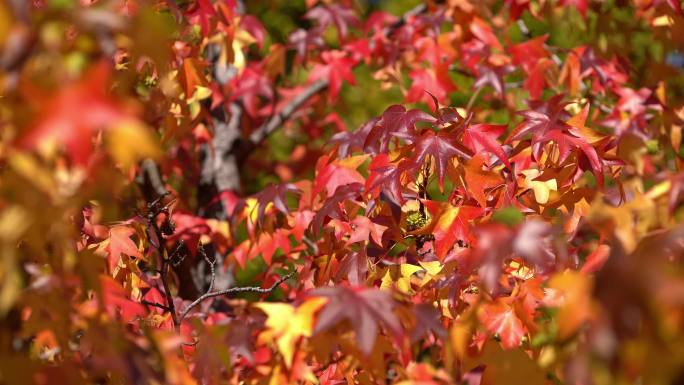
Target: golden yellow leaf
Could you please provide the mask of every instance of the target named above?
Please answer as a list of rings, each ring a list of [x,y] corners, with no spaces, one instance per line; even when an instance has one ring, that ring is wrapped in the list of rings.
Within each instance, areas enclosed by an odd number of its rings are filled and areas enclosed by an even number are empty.
[[[452,348],[457,358],[461,360],[467,356],[468,346],[470,345],[472,333],[472,327],[471,323],[467,322],[457,321],[453,325],[450,331],[450,340]]]
[[[561,294],[561,305],[556,320],[558,327],[558,336],[561,341],[571,336],[581,327],[583,323],[591,319],[593,315],[592,296],[593,279],[590,276],[574,271],[569,270],[562,273],[557,274],[551,278],[548,285],[550,288],[559,290]]]
[[[9,164],[18,174],[30,181],[39,189],[46,194],[52,195],[57,189],[57,185],[52,174],[45,168],[40,165],[31,155],[21,152],[11,152],[8,160]]]
[[[288,368],[292,366],[296,345],[298,344],[300,337],[306,337],[310,336],[313,329],[314,321],[314,315],[328,300],[322,297],[315,297],[307,300],[296,308],[290,304],[284,303],[259,303],[254,306],[265,313],[268,317],[266,324],[273,338]]]
[[[132,166],[139,160],[143,158],[157,158],[161,153],[156,142],[148,130],[146,126],[134,121],[130,121],[116,126],[107,132],[109,152],[115,161],[125,169],[127,169]]]
[[[2,254],[0,258],[0,316],[4,316],[14,303],[20,293],[22,285],[21,274],[16,262],[17,258],[15,247],[13,245],[3,242],[0,246],[0,251]]]
[[[6,42],[12,26],[13,24],[11,13],[4,2],[0,2],[0,48],[3,47],[5,42]]]
[[[674,21],[671,16],[667,15],[663,15],[653,19],[652,24],[653,27],[671,27],[674,23]]]
[[[532,180],[539,176],[539,171],[535,169],[531,169],[527,170],[523,170],[521,174],[525,175],[524,188],[532,189],[536,200],[540,204],[544,204],[548,203],[550,196],[550,191],[557,191],[557,183],[555,179],[551,179],[546,181],[540,181]]]
[[[429,262],[419,261],[420,266],[424,269],[426,270],[429,275],[435,276],[441,272],[444,266],[443,265],[440,261],[431,261]]]
[[[243,48],[256,42],[253,36],[246,31],[242,29],[238,29],[235,34],[232,44],[233,56],[233,64],[237,69],[241,70],[245,68],[246,62],[245,56],[243,52]]]
[[[675,151],[675,152],[679,153],[679,150],[681,146],[682,140],[682,125],[672,124],[671,126],[670,139],[672,147]]]
[[[19,206],[9,206],[0,213],[0,316],[4,316],[12,306],[19,295],[22,287],[22,280],[20,270],[18,266],[17,243],[20,238],[32,223],[32,217],[31,213]]]
[[[403,293],[410,294],[412,293],[411,284],[411,278],[414,273],[425,270],[422,267],[410,264],[401,264],[399,265],[391,266],[386,271],[381,280],[381,288],[384,289],[395,287]]]
[[[657,185],[649,194],[645,194],[636,192],[634,198],[627,203],[621,206],[615,207],[604,202],[602,198],[598,198],[591,206],[586,219],[597,229],[606,233],[612,233],[622,244],[627,253],[631,253],[635,248],[640,239],[646,235],[651,228],[657,221],[658,211],[654,202],[649,195],[658,196],[666,185]]]
[[[197,86],[192,96],[187,101],[188,104],[201,101],[202,100],[208,98],[212,95],[212,90],[207,87],[199,86]]]
[[[369,155],[365,154],[361,155],[358,155],[352,156],[342,159],[337,162],[340,166],[351,169],[356,169],[362,164],[369,158]]]

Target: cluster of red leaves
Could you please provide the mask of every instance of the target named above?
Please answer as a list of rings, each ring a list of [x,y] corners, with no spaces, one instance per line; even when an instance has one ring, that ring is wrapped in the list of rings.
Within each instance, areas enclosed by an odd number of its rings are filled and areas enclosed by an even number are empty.
[[[654,69],[678,70],[661,63],[629,64],[622,40],[564,48],[553,46],[554,34],[537,34],[526,23],[570,17],[585,27],[619,13],[615,23],[672,51],[684,48],[684,16],[678,1],[643,1],[607,7],[600,1],[428,1],[399,16],[376,11],[363,18],[354,2],[308,1],[301,18],[312,27],[292,30],[285,42],[274,42],[266,27],[237,0],[130,1],[0,5],[1,75],[0,144],[0,383],[73,383],[416,384],[569,383],[617,382],[678,383],[684,361],[684,230],[681,221],[683,95],[669,73],[647,74]],[[394,104],[355,130],[347,131],[339,111],[358,106],[342,97],[349,87],[357,87],[356,71],[371,71],[376,89],[400,89],[408,106]],[[285,163],[254,156],[276,129],[305,141],[325,135],[330,124],[339,128],[325,147],[299,144]],[[273,168],[283,181],[246,195],[251,170]]]

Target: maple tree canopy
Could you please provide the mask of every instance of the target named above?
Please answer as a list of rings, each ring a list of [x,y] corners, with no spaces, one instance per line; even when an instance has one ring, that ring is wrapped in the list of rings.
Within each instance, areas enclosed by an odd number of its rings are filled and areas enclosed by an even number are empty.
[[[0,384],[321,384],[481,385],[504,384],[683,384],[684,378],[684,9],[681,0],[266,0],[0,0]]]

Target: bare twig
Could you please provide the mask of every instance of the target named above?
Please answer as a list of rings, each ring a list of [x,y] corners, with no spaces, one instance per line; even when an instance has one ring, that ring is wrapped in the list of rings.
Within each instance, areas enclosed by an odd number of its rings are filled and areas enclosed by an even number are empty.
[[[528,38],[531,37],[531,33],[529,30],[529,29],[523,19],[519,18],[516,22],[521,32],[524,36]]]
[[[168,309],[171,314],[174,324],[177,328],[180,325],[168,282],[168,275],[171,263],[169,254],[165,244],[162,231],[158,224],[156,219],[158,215],[163,214],[169,215],[168,206],[162,206],[161,202],[166,194],[160,196],[148,204],[147,225],[147,230],[149,240],[157,249],[160,260],[160,276]],[[154,235],[157,241],[155,246],[148,229],[154,230]]]
[[[306,236],[304,236],[303,235],[302,240],[308,247],[312,249],[313,254],[316,255],[320,252],[319,251],[318,245]]]
[[[146,301],[147,300],[141,300],[140,303],[144,305],[154,307],[170,312],[170,308],[167,306],[159,303]]]
[[[168,254],[166,250],[165,246],[162,247],[163,252],[162,257],[162,273],[160,276],[164,290],[165,294],[165,298],[167,302],[169,308],[169,312],[171,313],[174,324],[177,328],[180,324],[175,308],[172,295],[170,289],[168,282],[168,273],[170,269],[170,265],[166,258]]]
[[[384,33],[385,37],[391,35],[391,33],[405,25],[408,19],[409,18],[424,13],[428,10],[426,3],[422,3],[417,5],[413,8],[403,14],[400,19],[385,28]]]
[[[253,286],[249,287],[235,287],[219,291],[206,293],[198,298],[186,307],[180,314],[179,319],[181,322],[193,308],[197,306],[202,302],[207,299],[215,297],[237,293],[246,293],[244,292],[266,294],[271,292],[287,279],[291,278],[294,274],[294,271],[281,277],[268,288],[262,288]]]
[[[471,96],[467,104],[466,109],[467,112],[471,112],[471,109],[474,103],[481,92],[483,88],[484,87],[477,87],[475,91]]]
[[[215,266],[216,259],[212,260],[210,260],[204,249],[204,247],[202,243],[200,243],[198,249],[203,258],[207,264],[209,266],[211,275],[208,289],[206,290],[205,294],[208,293],[212,292],[214,285],[216,277]]]
[[[171,295],[171,289],[169,285],[169,282],[167,277],[169,273],[169,264],[165,257],[162,257],[162,272],[161,276],[162,285],[164,288],[164,296],[169,307],[169,314],[170,312],[173,319],[173,324],[177,327],[181,324],[178,320],[178,316],[176,313],[176,307],[173,302],[173,298]],[[166,250],[166,247],[162,248]],[[163,253],[166,255],[166,252]]]
[[[185,250],[184,246],[184,242],[181,238],[178,243],[175,250],[170,255],[169,259],[173,266],[176,267],[184,260],[185,256],[185,255],[179,257],[184,250]]]

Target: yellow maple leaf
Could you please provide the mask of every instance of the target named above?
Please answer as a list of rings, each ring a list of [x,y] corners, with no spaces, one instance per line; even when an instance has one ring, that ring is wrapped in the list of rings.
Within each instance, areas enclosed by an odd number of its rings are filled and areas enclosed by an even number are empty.
[[[659,217],[656,202],[651,198],[663,195],[667,187],[667,183],[657,185],[645,194],[636,192],[632,200],[625,204],[615,207],[604,202],[601,198],[597,198],[591,206],[586,219],[596,228],[607,234],[612,233],[621,243],[626,251],[630,253],[635,250],[638,243],[643,237],[647,235],[652,226],[658,223]]]
[[[265,313],[268,317],[266,325],[280,352],[288,369],[292,366],[293,359],[296,347],[299,341],[300,337],[309,337],[312,333],[314,322],[314,314],[327,302],[326,298],[318,297],[307,299],[301,306],[295,307],[286,303],[261,303],[254,305],[259,309]]]
[[[533,180],[539,176],[539,171],[535,169],[530,169],[528,170],[523,170],[521,173],[525,176],[524,187],[530,189],[532,189],[537,203],[542,204],[546,204],[549,200],[551,191],[557,191],[557,183],[555,179],[551,179],[546,181],[541,181]]]
[[[241,29],[238,29],[235,34],[234,38],[232,42],[231,47],[233,51],[233,65],[240,70],[244,69],[246,65],[246,58],[242,49],[256,42],[255,38],[245,30]]]
[[[388,268],[381,280],[381,289],[388,289],[394,286],[403,293],[410,294],[412,293],[411,284],[411,279],[412,275],[420,271],[424,271],[424,269],[419,266],[408,264],[402,264]]]
[[[590,276],[574,271],[567,271],[554,275],[550,280],[548,284],[550,288],[559,290],[562,296],[562,302],[556,319],[558,326],[558,337],[562,340],[571,336],[581,327],[583,323],[591,319],[593,315],[593,308],[591,296],[593,285],[593,281]]]
[[[129,121],[114,127],[107,132],[109,152],[116,162],[120,164],[126,170],[142,158],[157,158],[161,153],[155,140],[145,125],[135,121]]]
[[[429,262],[419,261],[420,266],[426,271],[426,273],[420,285],[421,287],[425,285],[439,275],[444,267],[444,265],[439,261],[431,261]]]

